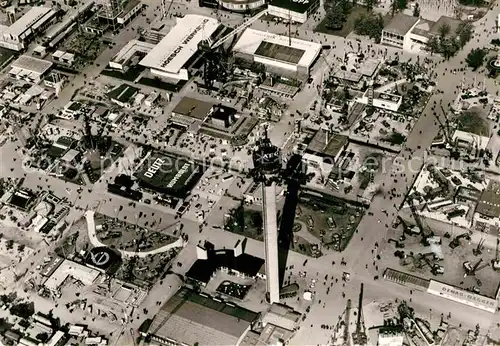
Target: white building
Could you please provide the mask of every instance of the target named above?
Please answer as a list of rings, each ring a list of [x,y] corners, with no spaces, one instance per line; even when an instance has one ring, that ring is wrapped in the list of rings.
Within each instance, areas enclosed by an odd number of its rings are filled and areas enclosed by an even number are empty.
[[[60,63],[70,66],[74,64],[75,59],[75,55],[61,50],[56,50],[52,55],[52,59],[57,62]]]
[[[430,280],[429,286],[427,290],[427,293],[445,298],[459,303],[477,308],[488,312],[493,313],[497,312],[498,302],[496,299],[480,295],[473,292],[468,291],[464,289],[439,282],[438,281]]]
[[[127,3],[122,11],[118,16],[117,19],[117,23],[123,25],[127,23],[137,15],[144,7],[143,3],[141,1],[137,0],[133,0],[128,2]]]
[[[137,40],[131,40],[115,55],[109,63],[109,66],[114,69],[124,71],[127,69],[129,62],[135,57],[144,57],[153,50],[156,45],[154,44]]]
[[[311,67],[321,52],[322,46],[321,44],[294,38],[291,38],[290,43],[288,37],[268,32],[247,28],[235,45],[233,49],[235,56],[249,61],[263,64],[267,71],[299,79],[305,77],[307,78]]]
[[[16,51],[20,51],[26,48],[32,38],[37,34],[45,30],[46,27],[55,21],[56,16],[56,12],[50,8],[46,7],[35,7],[37,6],[31,8],[28,12],[14,22],[10,26],[0,25],[0,46],[9,49]]]
[[[283,21],[288,22],[290,21],[300,23],[305,23],[308,17],[318,9],[320,2],[319,0],[273,0],[269,2],[268,9],[269,14],[276,17],[281,18]]]
[[[436,22],[403,14],[404,13],[398,13],[388,24],[382,31],[381,43],[401,48],[406,51],[417,52],[425,50],[427,43],[431,37],[439,35],[440,26],[447,25],[450,29],[450,34],[453,36],[462,21],[446,16],[441,16]]]
[[[150,68],[151,73],[160,77],[176,80],[185,80],[189,79],[188,70],[185,65],[188,61],[198,50],[198,44],[202,41],[209,38],[216,30],[219,26],[219,21],[209,17],[198,15],[190,14],[182,18],[177,19],[177,23],[170,31],[146,56],[140,63],[143,66]]]
[[[397,13],[394,17],[382,31],[381,43],[390,45],[398,47],[406,50],[411,47],[410,34],[411,30],[416,26],[419,21],[419,18],[403,14],[404,13]]]
[[[388,93],[384,93],[374,92],[373,95],[372,105],[374,107],[396,112],[402,104],[402,96],[392,94]],[[358,102],[368,105],[369,101],[369,90],[366,90],[362,97],[357,99]]]
[[[88,286],[92,285],[97,279],[100,275],[100,272],[98,270],[90,268],[81,264],[65,259],[46,281],[44,284],[45,287],[53,292],[58,292],[66,280],[70,277],[80,281],[83,285]]]
[[[219,5],[228,10],[235,12],[246,12],[258,9],[266,4],[266,0],[220,0],[218,1]]]
[[[17,60],[12,63],[11,68],[9,75],[14,78],[21,80],[22,79],[34,83],[39,83],[44,75],[50,70],[53,64],[52,62],[25,55],[21,55]]]

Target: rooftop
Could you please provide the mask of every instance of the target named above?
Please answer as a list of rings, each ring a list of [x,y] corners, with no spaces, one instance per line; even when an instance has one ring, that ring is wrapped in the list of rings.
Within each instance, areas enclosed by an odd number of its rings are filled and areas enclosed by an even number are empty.
[[[150,52],[155,46],[154,44],[133,39],[129,41],[112,59],[111,61],[119,64],[123,64],[130,60],[134,55],[138,53],[142,54],[146,54]]]
[[[217,119],[225,121],[230,118],[236,114],[236,109],[226,106],[222,105],[218,105],[214,107],[213,111],[210,116],[211,116],[211,118]]]
[[[109,92],[108,91],[107,96],[110,98],[123,103],[128,103],[131,99],[139,90],[139,89],[134,87],[127,84],[122,84]]]
[[[310,67],[319,54],[322,48],[321,44],[304,40],[293,38],[291,40],[291,45],[289,45],[289,37],[263,31],[247,28],[235,45],[233,51],[253,55],[258,55],[270,59],[294,65]]]
[[[335,157],[339,152],[348,142],[348,138],[349,137],[333,133],[329,133],[326,129],[319,129],[315,134],[308,146],[307,150],[321,156]]]
[[[402,13],[397,13],[392,19],[384,29],[384,31],[395,34],[403,36],[407,34],[410,30],[419,20],[420,18],[407,15]]]
[[[26,13],[11,25],[9,26],[1,26],[2,32],[6,34],[8,33],[14,37],[21,37],[23,33],[32,28],[36,30],[46,21],[51,18],[57,13],[50,8],[46,7],[34,6]]]
[[[140,63],[143,66],[159,70],[170,73],[178,73],[190,58],[197,52],[199,43],[208,38],[216,31],[220,23],[216,19],[204,16],[192,14],[188,14],[183,18],[178,18],[176,24],[170,31],[146,56]]]
[[[234,255],[234,250],[230,249],[224,249],[220,250],[216,250],[208,251],[208,259],[197,259],[186,274],[187,277],[201,282],[208,283],[216,270],[222,267],[234,270],[252,277],[256,276],[259,271],[264,264],[264,260],[260,258],[244,253],[243,253],[236,257]]]
[[[304,50],[278,44],[272,43],[266,41],[262,41],[257,49],[254,54],[259,56],[263,56],[274,60],[281,61],[293,64],[297,64],[305,53]]]
[[[460,20],[453,18],[445,16],[441,16],[438,20],[431,28],[429,33],[432,35],[439,35],[439,28],[444,25],[448,25],[450,28],[450,35],[455,35],[456,31],[462,22]]]
[[[238,340],[249,327],[252,322],[257,318],[258,314],[233,304],[224,302],[206,295],[202,295],[183,287],[168,301],[163,305],[151,324],[149,332],[153,337],[167,338],[183,344],[218,345],[236,345]]]
[[[52,62],[41,59],[26,55],[21,55],[17,60],[12,63],[12,69],[27,70],[39,74],[43,74],[51,68],[53,64]]]
[[[175,107],[172,112],[173,113],[188,116],[199,120],[203,120],[208,114],[214,105],[213,103],[207,102],[193,98],[189,97],[183,97]]]
[[[83,285],[89,286],[95,281],[100,274],[99,271],[85,266],[81,264],[68,260],[64,260],[61,264],[44,283],[44,286],[50,290],[57,291],[67,278],[70,276],[80,281]]]
[[[489,217],[495,218],[500,216],[500,182],[491,180],[490,181],[487,187],[483,192],[480,198],[476,208],[476,212]]]

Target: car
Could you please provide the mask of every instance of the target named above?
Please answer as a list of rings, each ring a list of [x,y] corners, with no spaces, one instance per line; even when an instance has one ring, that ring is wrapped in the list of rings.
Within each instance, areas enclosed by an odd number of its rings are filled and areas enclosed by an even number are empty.
[[[151,204],[151,200],[149,199],[145,199],[144,202],[146,204]]]

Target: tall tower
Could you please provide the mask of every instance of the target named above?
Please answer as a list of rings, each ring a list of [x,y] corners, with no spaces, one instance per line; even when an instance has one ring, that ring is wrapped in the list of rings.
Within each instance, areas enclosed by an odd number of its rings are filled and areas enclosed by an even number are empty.
[[[267,299],[271,304],[279,301],[280,288],[279,279],[278,244],[277,212],[276,207],[276,184],[278,180],[282,162],[280,149],[272,144],[265,131],[263,136],[257,143],[252,156],[254,167],[254,181],[262,183],[262,190],[263,202],[262,209],[264,229],[265,251],[266,278],[267,290]]]

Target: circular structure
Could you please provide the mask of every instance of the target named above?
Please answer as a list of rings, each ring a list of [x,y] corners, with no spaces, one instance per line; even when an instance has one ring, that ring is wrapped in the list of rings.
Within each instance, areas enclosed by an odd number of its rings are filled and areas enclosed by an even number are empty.
[[[488,61],[488,63],[487,67],[489,71],[490,75],[490,77],[495,78],[499,73],[500,75],[500,54],[498,54],[496,58],[493,58]]]
[[[97,266],[103,266],[107,265],[110,261],[111,257],[110,256],[107,252],[99,252],[95,254],[94,253],[90,253],[92,263]]]
[[[261,7],[265,5],[266,1],[264,0],[218,0],[218,3],[224,8],[231,11],[236,12],[247,12]]]
[[[108,272],[119,265],[121,261],[120,259],[120,255],[111,249],[107,247],[98,247],[91,249],[88,253],[86,260],[87,265],[103,271]]]
[[[273,145],[267,136],[257,141],[258,142],[255,149],[252,155],[252,159],[256,170],[265,175],[270,174],[276,174],[280,170],[281,166],[281,152],[279,148]]]

